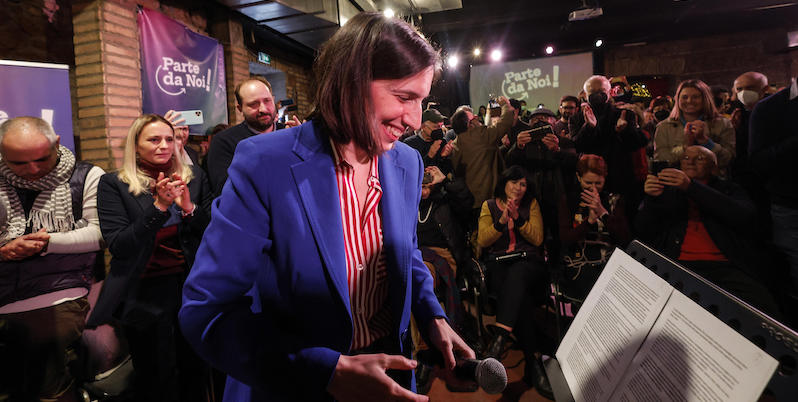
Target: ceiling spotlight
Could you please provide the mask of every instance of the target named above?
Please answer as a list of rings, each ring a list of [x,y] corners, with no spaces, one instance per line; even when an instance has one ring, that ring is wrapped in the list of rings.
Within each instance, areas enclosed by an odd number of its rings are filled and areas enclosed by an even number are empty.
[[[458,65],[459,61],[459,59],[457,55],[450,55],[447,59],[447,63],[449,67],[454,68]]]
[[[495,61],[499,61],[502,59],[502,55],[503,56],[501,51],[497,49],[496,49],[492,51],[491,50],[490,56],[491,60]]]
[[[479,48],[474,48],[473,53],[474,56],[479,57],[481,53],[481,49]]]
[[[603,40],[601,39],[597,39],[595,42],[595,47],[597,48],[602,46],[603,44]]]
[[[545,48],[545,52],[548,56],[549,55],[553,54],[555,49],[554,48],[554,47],[550,45]]]
[[[384,10],[383,13],[387,18],[393,18],[395,15],[395,11],[390,8],[388,8]]]

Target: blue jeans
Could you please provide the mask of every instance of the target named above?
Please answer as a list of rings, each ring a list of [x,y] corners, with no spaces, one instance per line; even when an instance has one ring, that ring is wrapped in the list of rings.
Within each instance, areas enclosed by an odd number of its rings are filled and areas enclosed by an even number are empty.
[[[771,204],[771,209],[773,236],[773,242],[786,255],[790,268],[790,274],[793,284],[792,292],[798,292],[798,209],[791,208],[775,204]]]

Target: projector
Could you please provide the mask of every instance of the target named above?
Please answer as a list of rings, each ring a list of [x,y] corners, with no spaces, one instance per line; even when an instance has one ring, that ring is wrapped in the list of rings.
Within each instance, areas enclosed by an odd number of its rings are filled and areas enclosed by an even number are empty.
[[[589,19],[596,18],[603,15],[603,9],[600,7],[595,7],[593,8],[581,8],[571,12],[569,15],[568,20],[572,22],[575,21],[585,20]]]

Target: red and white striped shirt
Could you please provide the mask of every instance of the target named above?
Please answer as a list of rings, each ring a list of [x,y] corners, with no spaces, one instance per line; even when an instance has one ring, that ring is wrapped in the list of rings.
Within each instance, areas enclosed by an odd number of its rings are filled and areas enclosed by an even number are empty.
[[[379,179],[377,157],[371,160],[365,204],[361,214],[359,208],[359,202],[355,188],[353,166],[343,159],[334,143],[331,140],[336,168],[336,177],[342,217],[348,285],[353,324],[353,338],[351,350],[360,349],[368,346],[373,342],[389,334],[391,329],[391,315],[387,304],[388,288],[386,264],[383,250],[383,237],[381,217],[379,210],[379,205],[382,195]]]

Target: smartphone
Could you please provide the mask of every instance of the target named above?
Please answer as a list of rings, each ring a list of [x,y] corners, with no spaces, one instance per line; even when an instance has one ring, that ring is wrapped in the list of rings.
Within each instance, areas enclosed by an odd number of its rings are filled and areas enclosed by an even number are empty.
[[[668,168],[670,167],[670,163],[667,161],[661,161],[655,160],[651,162],[651,167],[650,172],[654,175],[658,175],[663,169]]]
[[[204,123],[203,113],[202,110],[186,110],[184,111],[177,111],[180,115],[185,121],[182,125],[199,125]]]
[[[554,134],[553,130],[551,125],[543,121],[539,121],[533,125],[531,130],[527,130],[531,136],[531,142],[538,141],[542,140],[546,135],[550,134]]]

